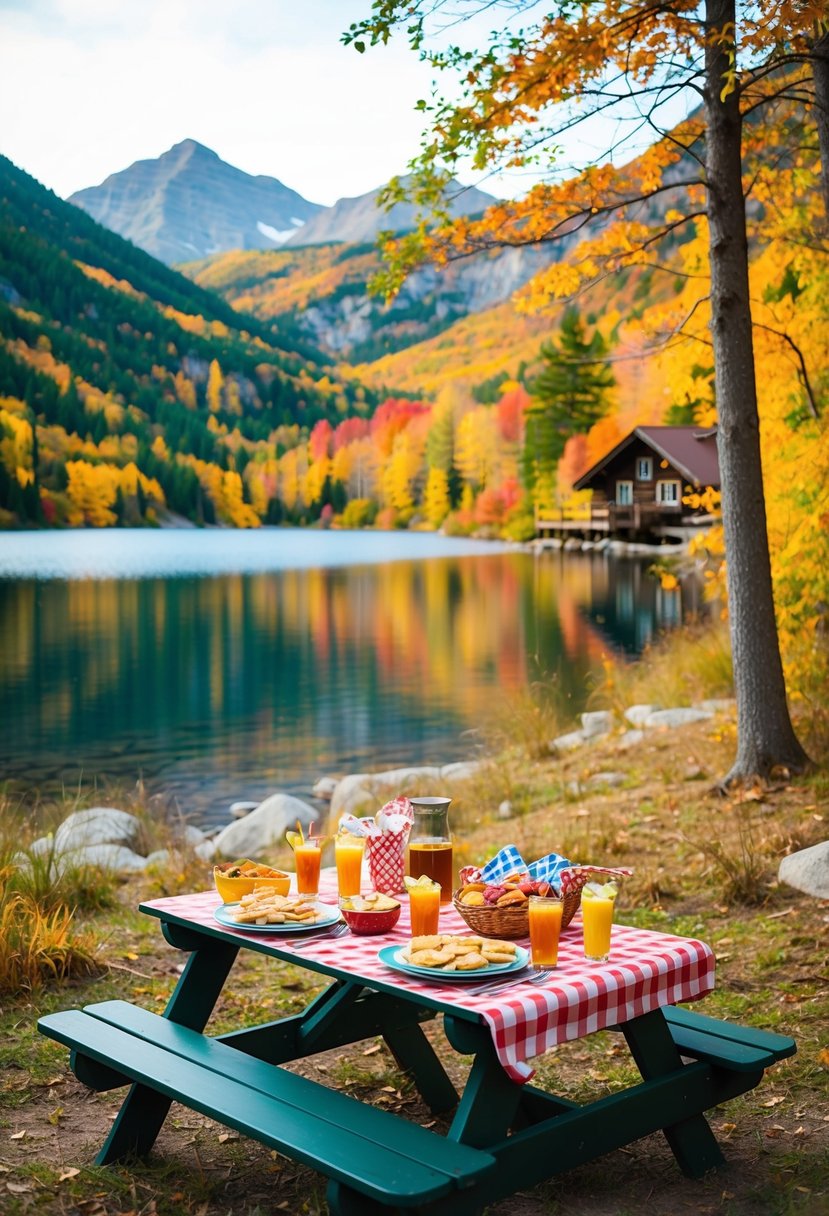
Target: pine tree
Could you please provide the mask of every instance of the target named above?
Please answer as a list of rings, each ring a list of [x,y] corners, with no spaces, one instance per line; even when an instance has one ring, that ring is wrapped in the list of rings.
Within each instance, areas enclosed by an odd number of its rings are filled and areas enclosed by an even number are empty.
[[[568,437],[585,432],[609,410],[611,390],[615,387],[615,378],[607,359],[608,345],[597,329],[587,338],[578,309],[570,306],[564,313],[558,342],[548,341],[541,346],[545,366],[532,385],[533,400],[527,414],[527,447],[532,465],[545,474],[551,474],[562,457]]]

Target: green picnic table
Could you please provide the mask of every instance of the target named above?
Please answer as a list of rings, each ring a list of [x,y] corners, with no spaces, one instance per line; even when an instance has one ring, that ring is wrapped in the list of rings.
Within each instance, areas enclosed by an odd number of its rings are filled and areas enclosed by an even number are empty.
[[[695,1178],[724,1160],[703,1112],[758,1085],[766,1067],[796,1051],[791,1038],[716,1019],[675,1005],[711,990],[714,958],[702,942],[616,926],[610,963],[598,966],[584,962],[578,921],[563,935],[559,967],[540,986],[521,973],[495,991],[490,982],[425,980],[391,968],[378,959],[378,949],[408,941],[407,908],[395,933],[382,938],[334,936],[327,930],[295,936],[232,929],[215,921],[216,893],[210,892],[148,902],[140,910],[159,919],[167,942],[190,955],[163,1016],[119,1000],[45,1016],[38,1029],[69,1048],[75,1076],[96,1091],[131,1086],[96,1163],[103,1165],[150,1151],[174,1099],[328,1177],[328,1203],[335,1216],[398,1212],[470,1216],[512,1194],[654,1132],[663,1131],[682,1171]],[[452,1116],[445,1136],[290,1071],[283,1065],[380,1035],[433,1113]],[[328,987],[299,1015],[210,1036],[205,1029],[240,948],[294,963],[331,979]],[[621,1032],[642,1078],[637,1084],[583,1105],[529,1083],[530,1059],[548,1047],[607,1028]],[[473,1060],[462,1092],[458,1094],[421,1027],[441,1013],[448,1044]],[[441,919],[441,932],[469,932],[451,908]]]

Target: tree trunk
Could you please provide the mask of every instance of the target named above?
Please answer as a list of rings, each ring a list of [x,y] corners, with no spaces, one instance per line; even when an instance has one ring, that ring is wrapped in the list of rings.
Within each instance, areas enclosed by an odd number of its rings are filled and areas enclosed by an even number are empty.
[[[775,618],[763,487],[749,292],[748,254],[741,166],[741,114],[737,89],[721,98],[730,66],[729,45],[715,42],[714,37],[736,23],[735,0],[706,0],[706,139],[707,199],[710,234],[711,315],[718,421],[718,442],[731,636],[738,723],[737,756],[725,782],[768,775],[777,764],[798,771],[810,763],[794,733],[789,716]]]
[[[821,184],[825,218],[829,222],[829,32],[817,39],[812,48],[812,64],[815,92],[815,108],[821,168]]]

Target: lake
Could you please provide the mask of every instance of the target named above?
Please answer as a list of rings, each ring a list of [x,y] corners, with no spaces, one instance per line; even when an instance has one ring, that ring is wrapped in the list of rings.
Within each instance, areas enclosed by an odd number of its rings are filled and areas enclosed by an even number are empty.
[[[664,592],[642,562],[591,554],[534,553],[512,547],[423,534],[264,529],[257,531],[171,529],[0,533],[0,711],[0,775],[16,789],[75,787],[82,783],[144,781],[148,791],[167,794],[199,824],[224,822],[230,803],[284,789],[307,796],[317,776],[413,763],[443,764],[476,755],[486,723],[505,718],[528,688],[542,682],[571,717],[585,705],[590,678],[609,649],[637,653],[652,636],[697,608],[694,585]]]

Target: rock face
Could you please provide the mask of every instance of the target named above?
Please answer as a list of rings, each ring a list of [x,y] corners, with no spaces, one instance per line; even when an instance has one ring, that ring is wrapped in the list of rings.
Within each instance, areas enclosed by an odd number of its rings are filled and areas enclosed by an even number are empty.
[[[195,260],[230,249],[271,249],[279,246],[322,209],[272,177],[250,175],[222,161],[215,152],[188,138],[155,159],[138,161],[97,185],[75,193],[68,200],[89,213],[94,219],[168,264]]]
[[[268,798],[246,817],[229,825],[212,841],[214,855],[228,859],[247,857],[256,858],[270,845],[284,843],[286,830],[294,826],[298,818],[304,829],[319,817],[319,812],[308,804],[290,794],[278,793]],[[199,856],[205,855],[200,849]]]
[[[829,840],[791,854],[781,861],[778,872],[779,880],[796,889],[821,899],[829,899]]]

